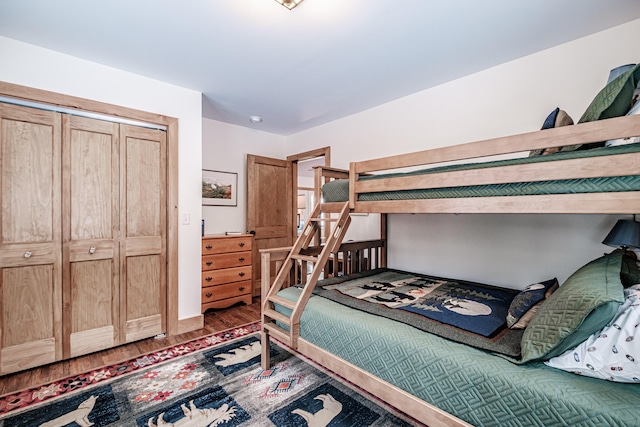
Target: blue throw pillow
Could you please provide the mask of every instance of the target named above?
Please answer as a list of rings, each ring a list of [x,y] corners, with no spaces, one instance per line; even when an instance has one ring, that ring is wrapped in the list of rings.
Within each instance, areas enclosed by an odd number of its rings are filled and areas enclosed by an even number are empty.
[[[555,278],[546,281],[529,285],[516,296],[512,301],[508,310],[506,319],[508,328],[511,328],[531,309],[539,302],[545,299],[545,295],[549,289],[559,284],[556,278]]]

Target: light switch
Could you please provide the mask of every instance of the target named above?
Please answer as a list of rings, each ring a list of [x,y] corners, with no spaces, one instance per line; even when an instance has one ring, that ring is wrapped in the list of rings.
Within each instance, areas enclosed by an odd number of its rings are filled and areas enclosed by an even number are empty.
[[[183,212],[181,218],[181,224],[184,225],[189,225],[190,223],[190,213],[188,212]]]

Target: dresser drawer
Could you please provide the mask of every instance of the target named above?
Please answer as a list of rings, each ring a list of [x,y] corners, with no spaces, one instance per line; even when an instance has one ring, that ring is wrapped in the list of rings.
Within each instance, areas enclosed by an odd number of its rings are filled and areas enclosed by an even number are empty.
[[[251,293],[251,279],[246,281],[244,281],[214,286],[204,287],[202,290],[202,304],[206,304],[211,302],[249,294]]]
[[[205,256],[213,254],[242,251],[250,251],[252,248],[252,236],[245,237],[221,238],[203,239],[202,244],[202,255]]]
[[[251,265],[252,263],[252,254],[249,250],[245,252],[237,252],[204,256],[202,260],[202,270],[204,271],[216,269],[224,269],[232,267],[237,267]]]
[[[237,267],[219,270],[206,271],[202,273],[202,286],[204,287],[223,284],[224,283],[243,281],[252,279],[252,266],[245,266],[241,267]]]

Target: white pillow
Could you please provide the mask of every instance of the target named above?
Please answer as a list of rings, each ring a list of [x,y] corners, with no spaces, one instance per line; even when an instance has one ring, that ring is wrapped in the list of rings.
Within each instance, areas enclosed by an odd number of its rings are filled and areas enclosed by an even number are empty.
[[[611,322],[600,331],[595,333],[577,347],[549,360],[544,363],[549,366],[582,375],[619,382],[640,383],[640,285],[635,285],[624,290],[625,300]]]

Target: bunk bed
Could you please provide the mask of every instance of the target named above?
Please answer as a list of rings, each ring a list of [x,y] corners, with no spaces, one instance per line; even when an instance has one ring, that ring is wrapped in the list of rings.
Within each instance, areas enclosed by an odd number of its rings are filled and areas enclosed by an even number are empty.
[[[352,213],[500,213],[635,214],[640,212],[640,143],[582,150],[576,148],[640,135],[640,115],[605,119],[500,138],[352,163],[348,172],[317,170],[316,185],[325,200],[315,208],[307,227],[293,247],[262,252],[263,301],[262,368],[269,368],[269,339],[274,338],[429,426],[508,425],[637,425],[640,418],[640,386],[595,379],[552,368],[543,363],[547,356],[565,352],[561,345],[534,342],[532,335],[550,331],[545,322],[524,328],[520,356],[500,354],[417,329],[410,323],[390,319],[325,298],[326,290],[337,283],[344,283],[350,276],[335,277],[317,282],[330,257],[338,252]],[[623,288],[639,281],[640,276],[622,270],[635,267],[620,253],[615,252],[582,267],[556,291],[568,299],[567,292],[600,293],[601,286],[586,284],[596,269],[612,299],[585,308],[584,318],[574,317],[568,333],[560,325],[562,345],[576,344],[589,335],[580,325],[593,326],[591,314],[601,309],[610,314],[624,301]],[[290,286],[285,268],[296,259],[319,265],[305,286]],[[322,221],[333,223],[324,248],[316,257],[305,255]],[[282,266],[273,284],[268,280],[274,259]],[[540,156],[526,154],[551,148],[558,153]],[[389,270],[355,273],[357,279]],[[576,284],[566,286],[570,279],[585,287],[575,292]],[[411,169],[430,167],[426,172]]]

